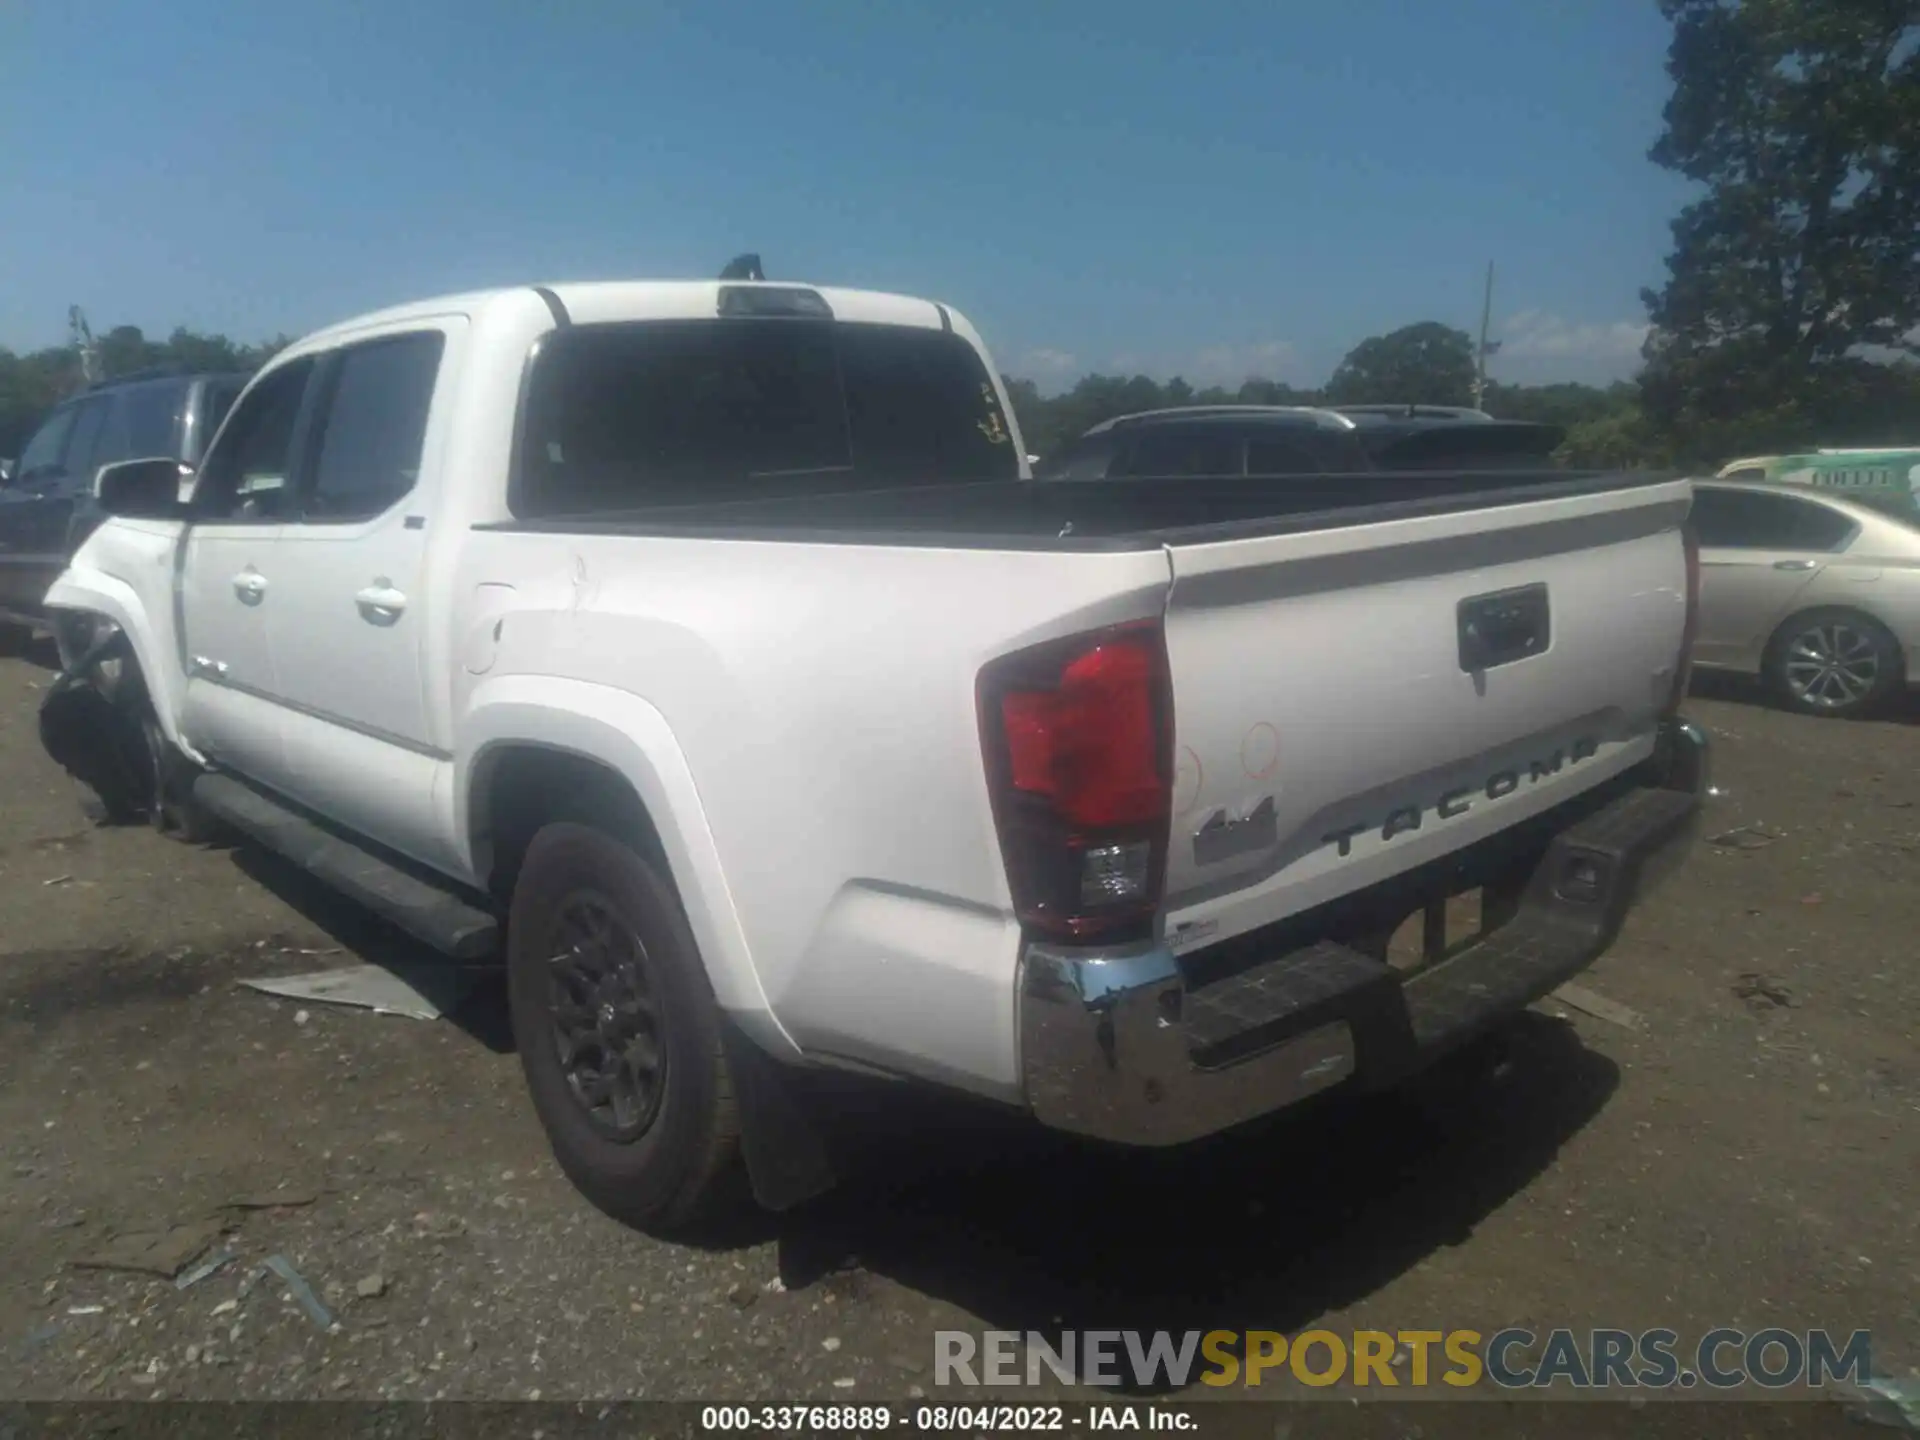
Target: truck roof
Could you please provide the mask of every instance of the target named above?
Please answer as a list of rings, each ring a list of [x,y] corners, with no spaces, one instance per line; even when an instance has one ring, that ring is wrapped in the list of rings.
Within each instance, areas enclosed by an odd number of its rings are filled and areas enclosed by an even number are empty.
[[[1114,430],[1188,422],[1261,422],[1311,425],[1321,428],[1346,431],[1357,428],[1349,418],[1325,407],[1235,404],[1166,407],[1113,417],[1089,427],[1080,438],[1088,438]]]
[[[709,318],[717,314],[722,290],[808,291],[825,301],[837,319],[928,328],[965,328],[970,338],[977,339],[949,307],[934,301],[896,294],[789,282],[697,280],[614,280],[520,285],[442,295],[354,316],[312,332],[299,343],[302,347],[372,327],[457,313],[472,315],[502,305],[522,306],[533,300],[561,307],[559,313],[578,323],[663,319]]]

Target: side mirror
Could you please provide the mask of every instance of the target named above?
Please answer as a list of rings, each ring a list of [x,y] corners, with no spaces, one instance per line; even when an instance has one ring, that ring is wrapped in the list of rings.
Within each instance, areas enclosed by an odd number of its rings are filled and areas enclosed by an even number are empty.
[[[185,519],[186,508],[181,502],[181,487],[187,467],[172,459],[153,458],[119,462],[102,467],[96,476],[95,493],[99,508],[110,516],[139,519]]]

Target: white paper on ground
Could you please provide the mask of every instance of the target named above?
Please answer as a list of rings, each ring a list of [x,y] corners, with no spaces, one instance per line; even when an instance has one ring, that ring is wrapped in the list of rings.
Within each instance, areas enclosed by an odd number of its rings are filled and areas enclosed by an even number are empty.
[[[471,981],[455,967],[422,967],[399,970],[368,964],[301,975],[241,980],[243,987],[288,999],[352,1006],[381,1013],[425,1020],[437,1019],[458,1006],[471,989]]]

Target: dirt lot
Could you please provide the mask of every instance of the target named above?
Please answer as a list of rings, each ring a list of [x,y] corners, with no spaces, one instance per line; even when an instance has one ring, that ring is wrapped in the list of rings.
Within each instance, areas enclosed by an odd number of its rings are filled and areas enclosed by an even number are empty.
[[[980,1117],[911,1118],[859,1178],[830,1199],[702,1249],[667,1246],[622,1229],[580,1202],[549,1163],[492,993],[482,992],[453,1021],[423,1022],[273,1001],[234,982],[409,952],[257,854],[177,846],[143,830],[91,830],[38,746],[33,720],[46,669],[0,660],[0,1395],[9,1398],[904,1398],[929,1385],[935,1328],[1417,1328],[1534,1326],[1871,1328],[1880,1369],[1920,1362],[1920,974],[1912,943],[1920,917],[1920,730],[1907,721],[1826,725],[1777,714],[1736,695],[1695,703],[1718,743],[1718,831],[1756,823],[1778,838],[1751,849],[1706,845],[1584,981],[1643,1018],[1636,1029],[1545,1006],[1520,1029],[1514,1066],[1484,1086],[1339,1105],[1179,1156],[1113,1157]],[[193,1288],[74,1265],[116,1234],[205,1221],[223,1217],[239,1262]],[[254,1266],[282,1253],[340,1319],[325,1332]]]

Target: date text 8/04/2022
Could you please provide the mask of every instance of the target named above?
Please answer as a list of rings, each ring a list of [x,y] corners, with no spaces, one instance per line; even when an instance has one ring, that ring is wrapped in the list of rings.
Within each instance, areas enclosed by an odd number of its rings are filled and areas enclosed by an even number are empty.
[[[1005,1433],[1128,1430],[1191,1432],[1198,1426],[1189,1410],[1158,1405],[1114,1403],[1077,1406],[1043,1405],[918,1405],[911,1408],[885,1405],[843,1406],[826,1405],[706,1406],[701,1411],[701,1430],[706,1433],[876,1433],[892,1429],[920,1433]]]

